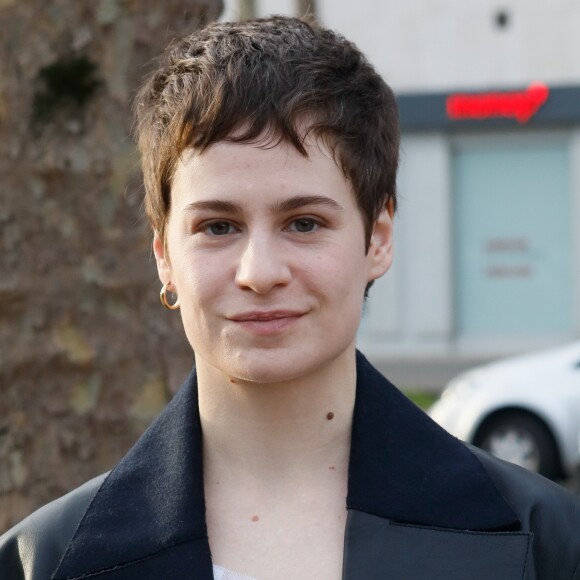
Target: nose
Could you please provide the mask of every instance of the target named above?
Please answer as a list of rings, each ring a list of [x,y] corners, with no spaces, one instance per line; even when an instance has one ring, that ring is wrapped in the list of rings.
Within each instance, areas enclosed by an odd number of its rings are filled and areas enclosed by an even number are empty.
[[[236,284],[241,288],[250,289],[258,294],[266,294],[275,287],[287,285],[291,278],[291,272],[288,262],[289,256],[285,255],[284,251],[278,247],[274,240],[270,239],[266,236],[256,236],[248,240],[243,250],[236,274]]]

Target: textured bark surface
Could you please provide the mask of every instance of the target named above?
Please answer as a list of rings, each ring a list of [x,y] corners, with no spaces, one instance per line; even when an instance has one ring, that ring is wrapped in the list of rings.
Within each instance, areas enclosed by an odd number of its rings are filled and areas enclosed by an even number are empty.
[[[114,465],[163,406],[186,374],[193,360],[177,314],[163,310],[158,301],[159,284],[151,254],[149,229],[141,209],[142,189],[137,155],[131,137],[131,98],[154,59],[171,38],[220,15],[222,0],[73,0],[0,0],[0,533],[40,505]]]

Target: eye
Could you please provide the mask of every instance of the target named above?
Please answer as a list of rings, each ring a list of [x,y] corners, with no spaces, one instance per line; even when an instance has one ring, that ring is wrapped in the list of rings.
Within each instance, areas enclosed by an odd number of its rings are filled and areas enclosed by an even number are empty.
[[[320,225],[317,221],[312,218],[302,217],[304,218],[299,218],[291,222],[289,229],[301,233],[308,233],[313,231],[317,229]]]
[[[222,236],[234,233],[238,230],[230,223],[225,221],[217,221],[208,224],[204,226],[203,231],[208,234],[214,236]]]

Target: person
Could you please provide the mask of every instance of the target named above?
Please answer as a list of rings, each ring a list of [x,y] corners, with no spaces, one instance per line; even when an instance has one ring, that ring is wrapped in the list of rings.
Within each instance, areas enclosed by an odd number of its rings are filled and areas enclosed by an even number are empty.
[[[356,335],[369,286],[391,266],[399,140],[396,103],[393,93],[354,45],[336,33],[299,19],[276,17],[239,23],[216,23],[171,44],[136,98],[137,131],[163,305],[180,311],[185,332],[195,354],[195,369],[162,414],[111,472],[104,474],[33,514],[0,539],[1,580],[78,579],[311,579],[579,580],[580,576],[580,507],[578,499],[552,482],[491,457],[451,437],[411,403],[356,351]]]

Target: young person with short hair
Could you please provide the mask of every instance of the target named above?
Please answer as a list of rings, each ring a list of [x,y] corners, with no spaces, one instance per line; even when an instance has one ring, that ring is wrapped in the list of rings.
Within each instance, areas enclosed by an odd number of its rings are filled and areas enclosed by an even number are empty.
[[[171,45],[136,99],[137,132],[146,188],[146,207],[154,232],[153,245],[166,308],[179,309],[187,337],[195,354],[196,367],[167,408],[114,469],[35,513],[0,539],[0,574],[7,580],[104,578],[109,580],[246,578],[259,580],[316,579],[572,580],[580,578],[580,505],[576,498],[551,482],[475,450],[448,435],[404,397],[356,351],[355,342],[367,289],[391,265],[399,139],[397,111],[393,93],[354,45],[333,32],[297,19],[275,17],[250,22],[213,24]]]

